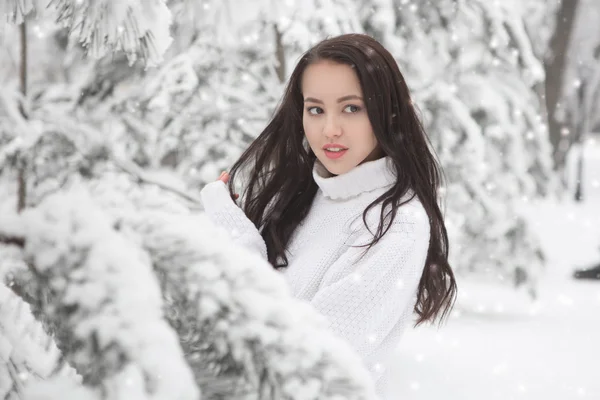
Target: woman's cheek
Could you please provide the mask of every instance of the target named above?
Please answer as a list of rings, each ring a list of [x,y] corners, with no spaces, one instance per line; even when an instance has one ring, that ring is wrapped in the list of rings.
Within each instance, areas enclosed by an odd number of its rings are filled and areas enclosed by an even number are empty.
[[[310,125],[310,123],[304,125],[304,133],[308,142],[312,148],[315,143],[315,139],[316,135],[315,134],[315,130],[311,123]]]
[[[315,121],[311,121],[309,118],[308,120],[306,120],[304,124],[305,134],[310,138],[314,137],[318,132],[318,127]]]

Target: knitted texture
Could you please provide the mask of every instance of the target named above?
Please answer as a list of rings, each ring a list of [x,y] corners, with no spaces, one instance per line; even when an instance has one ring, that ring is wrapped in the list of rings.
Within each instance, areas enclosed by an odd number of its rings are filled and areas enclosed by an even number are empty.
[[[381,397],[387,399],[386,391],[387,371],[395,349],[404,330],[411,323],[418,285],[423,271],[429,244],[429,220],[424,209],[416,197],[399,208],[392,226],[382,239],[365,254],[366,247],[357,247],[371,242],[378,226],[381,206],[374,207],[367,215],[367,227],[361,217],[366,207],[386,191],[395,181],[389,157],[380,159],[362,164],[343,175],[331,176],[317,159],[313,171],[313,176],[319,188],[308,215],[296,229],[286,250],[290,264],[283,272],[294,296],[309,302],[328,319],[331,329],[350,343],[362,358],[371,372]],[[202,201],[211,220],[231,232],[233,240],[258,252],[266,259],[266,246],[258,230],[231,198],[225,185],[219,181],[206,185],[202,192]]]

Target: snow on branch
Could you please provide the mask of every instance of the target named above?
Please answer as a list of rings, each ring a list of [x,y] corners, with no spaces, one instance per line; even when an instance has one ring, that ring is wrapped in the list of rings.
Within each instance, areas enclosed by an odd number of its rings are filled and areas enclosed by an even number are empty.
[[[68,345],[64,355],[82,374],[87,385],[105,398],[150,399],[199,399],[199,394],[191,372],[184,359],[177,337],[163,318],[161,291],[151,268],[151,262],[147,254],[117,231],[110,225],[108,216],[96,207],[88,194],[81,189],[73,189],[49,197],[36,208],[26,210],[7,224],[0,220],[4,238],[19,237],[24,238],[24,257],[37,278],[33,281],[38,292],[48,294],[49,302],[43,305],[42,313],[55,324],[61,336]]]
[[[4,0],[4,6],[2,12],[3,15],[5,15],[8,22],[16,24],[21,24],[24,20],[27,15],[34,10],[34,4],[33,0]]]
[[[517,51],[523,67],[524,73],[523,77],[527,84],[533,85],[543,80],[545,75],[544,69],[541,62],[534,53],[532,44],[525,27],[523,10],[524,2],[520,2],[516,3],[511,1],[499,2],[490,2],[486,0],[478,0],[473,3],[481,8],[484,18],[489,21],[491,30],[496,41],[504,41],[503,46],[513,49]],[[508,42],[512,39],[512,43]]]
[[[202,214],[197,216],[148,213],[124,222],[143,237],[143,245],[150,254],[163,284],[166,297],[170,299],[171,325],[176,327],[187,357],[196,372],[197,379],[213,366],[213,381],[218,381],[219,375],[231,378],[237,371],[237,385],[230,383],[226,395],[208,384],[201,386],[203,394],[214,393],[216,398],[233,398],[241,392],[260,393],[270,399],[375,399],[373,383],[368,372],[349,344],[336,337],[328,328],[325,319],[306,303],[293,298],[282,276],[260,257],[243,248],[232,245],[226,232],[214,226]]]
[[[62,22],[86,49],[93,58],[100,58],[109,52],[124,51],[132,64],[139,58],[143,59],[147,66],[155,66],[163,61],[163,55],[171,44],[170,28],[172,21],[172,15],[164,0],[51,0],[50,4],[55,6],[58,12],[58,22]]]
[[[0,283],[0,375],[8,375],[10,379],[0,379],[0,398],[12,398],[9,393],[23,398],[28,386],[49,378],[59,378],[77,387],[81,380],[73,368],[61,360],[61,354],[52,337],[47,334],[41,324],[34,317],[29,305],[4,285]]]

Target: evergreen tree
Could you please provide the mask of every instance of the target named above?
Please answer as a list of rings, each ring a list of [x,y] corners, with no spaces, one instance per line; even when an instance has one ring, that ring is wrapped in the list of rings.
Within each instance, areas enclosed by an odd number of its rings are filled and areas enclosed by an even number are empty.
[[[542,106],[534,90],[544,77],[540,60],[533,51],[531,35],[526,28],[530,7],[539,3],[534,1],[522,2],[453,1],[423,2],[404,0],[380,0],[365,3],[361,13],[367,31],[383,42],[396,57],[413,90],[415,102],[422,111],[427,130],[446,173],[447,220],[451,243],[452,264],[459,274],[485,276],[519,284],[525,283],[533,295],[543,266],[543,257],[536,238],[525,221],[519,214],[519,204],[549,192],[553,184],[553,178],[549,144]]]
[[[60,365],[72,365],[83,378],[82,382],[65,378],[55,370],[28,380],[32,384],[19,387],[21,377],[35,373],[25,364],[17,374],[7,375],[18,352],[4,352],[0,372],[9,377],[8,390],[24,398],[198,398],[200,391],[205,399],[325,399],[332,398],[373,399],[375,392],[367,371],[349,345],[330,334],[323,318],[305,304],[292,298],[279,273],[244,250],[231,248],[226,235],[190,213],[199,207],[185,168],[198,155],[185,151],[202,149],[201,131],[193,128],[195,113],[215,101],[201,93],[225,93],[219,108],[237,98],[242,105],[256,104],[255,99],[237,96],[232,87],[240,81],[240,93],[248,92],[269,72],[268,63],[240,48],[219,47],[198,37],[211,29],[201,25],[196,31],[183,23],[177,28],[194,40],[177,53],[176,42],[168,53],[150,52],[148,38],[160,36],[164,25],[146,24],[165,3],[157,2],[142,10],[107,1],[98,3],[52,1],[49,9],[68,29],[44,20],[20,27],[22,32],[37,32],[35,37],[20,36],[43,62],[60,53],[66,61],[63,65],[48,63],[45,69],[33,69],[29,81],[12,79],[0,108],[2,151],[2,186],[13,190],[2,191],[0,245],[15,257],[16,262],[2,265],[0,278],[17,294],[31,303],[33,312],[61,350]],[[256,57],[256,71],[262,75],[249,83],[235,74],[243,65],[221,71],[222,75],[209,75],[233,53],[238,61]],[[131,34],[129,25],[120,23],[124,14],[137,14],[128,23],[149,27],[137,40],[122,42],[115,34]],[[13,1],[11,20],[31,22],[35,4]],[[4,74],[28,72],[18,55]],[[15,214],[16,188],[25,188],[19,215]],[[71,26],[89,13],[86,29],[78,30]],[[10,27],[4,30],[2,40],[19,37]],[[202,51],[210,48],[219,54],[207,62]],[[173,2],[173,10],[194,4]],[[147,69],[165,56],[166,61],[155,69]],[[224,110],[215,109],[216,122]],[[89,58],[107,53],[98,61]],[[9,313],[3,323],[16,316]],[[170,40],[161,35],[160,44]]]

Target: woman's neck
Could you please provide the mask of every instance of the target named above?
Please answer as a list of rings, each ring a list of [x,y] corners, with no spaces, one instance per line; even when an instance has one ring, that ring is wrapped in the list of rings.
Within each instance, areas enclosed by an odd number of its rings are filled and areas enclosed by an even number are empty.
[[[357,196],[362,193],[372,191],[384,187],[393,185],[396,181],[396,177],[390,157],[383,157],[370,161],[365,161],[346,173],[339,175],[332,175],[317,158],[313,168],[313,178],[326,197],[342,200]]]

